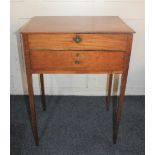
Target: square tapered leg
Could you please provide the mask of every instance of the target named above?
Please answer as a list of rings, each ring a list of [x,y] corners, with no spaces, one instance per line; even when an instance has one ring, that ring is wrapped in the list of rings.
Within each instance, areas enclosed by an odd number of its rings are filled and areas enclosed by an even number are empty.
[[[46,103],[45,96],[44,83],[44,78],[43,74],[40,74],[40,79],[41,91],[41,95],[42,107],[45,112],[46,109]]]
[[[108,111],[110,106],[111,96],[112,84],[113,74],[109,74],[108,81],[108,95],[106,97],[106,110]]]
[[[35,104],[34,99],[33,86],[32,79],[32,75],[31,73],[27,73],[27,79],[28,87],[29,99],[29,103],[30,111],[31,121],[32,129],[36,145],[39,145],[39,138],[38,133],[37,122],[36,117]]]

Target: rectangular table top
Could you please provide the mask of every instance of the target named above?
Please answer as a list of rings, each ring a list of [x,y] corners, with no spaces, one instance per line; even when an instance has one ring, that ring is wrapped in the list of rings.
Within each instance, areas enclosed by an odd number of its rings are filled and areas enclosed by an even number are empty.
[[[117,16],[37,16],[32,18],[31,18],[29,22],[22,27],[20,31],[22,33],[134,33],[134,30],[131,28],[126,24]]]

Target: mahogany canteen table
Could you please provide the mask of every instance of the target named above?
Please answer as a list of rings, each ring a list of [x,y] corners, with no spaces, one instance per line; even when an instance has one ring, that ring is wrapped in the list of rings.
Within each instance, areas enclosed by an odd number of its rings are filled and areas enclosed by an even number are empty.
[[[29,100],[31,119],[33,133],[36,145],[40,144],[39,143],[39,138],[37,126],[35,107],[33,88],[32,74],[40,74],[42,105],[44,110],[46,109],[45,102],[44,81],[43,74],[102,74],[104,73],[109,74],[108,84],[109,82],[108,90],[108,94],[106,98],[106,105],[107,111],[109,108],[111,93],[113,74],[121,74],[121,82],[119,99],[117,105],[115,112],[114,122],[113,129],[113,143],[116,143],[123,105],[128,72],[130,57],[131,53],[132,41],[134,31],[122,21],[119,17],[115,16],[74,16],[61,16],[38,16],[32,18],[28,23],[21,28],[20,32],[22,40],[23,45],[24,57],[26,66],[27,84],[28,84]]]

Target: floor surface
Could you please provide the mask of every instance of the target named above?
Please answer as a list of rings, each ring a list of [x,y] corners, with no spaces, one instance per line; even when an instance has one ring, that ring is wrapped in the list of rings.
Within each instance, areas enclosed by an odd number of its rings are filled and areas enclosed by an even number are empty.
[[[105,108],[105,97],[63,96],[46,96],[47,107],[47,111],[42,111],[40,96],[35,97],[36,103],[37,118],[40,138],[40,145],[35,147],[35,145],[30,124],[29,117],[27,110],[27,97],[23,96],[11,96],[10,101],[11,99],[11,155],[144,155],[145,149],[145,96],[126,96],[125,102],[124,109],[120,126],[117,144],[113,145],[112,140],[112,136],[113,104],[111,104],[110,111],[107,112]]]

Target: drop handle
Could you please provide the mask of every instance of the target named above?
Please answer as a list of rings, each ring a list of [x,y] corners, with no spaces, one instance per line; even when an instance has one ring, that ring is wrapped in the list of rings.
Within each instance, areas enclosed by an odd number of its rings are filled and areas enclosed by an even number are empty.
[[[79,60],[75,60],[75,64],[80,64],[80,61]]]
[[[79,35],[75,35],[77,36],[72,39],[77,43],[80,43],[82,40],[80,36]]]

